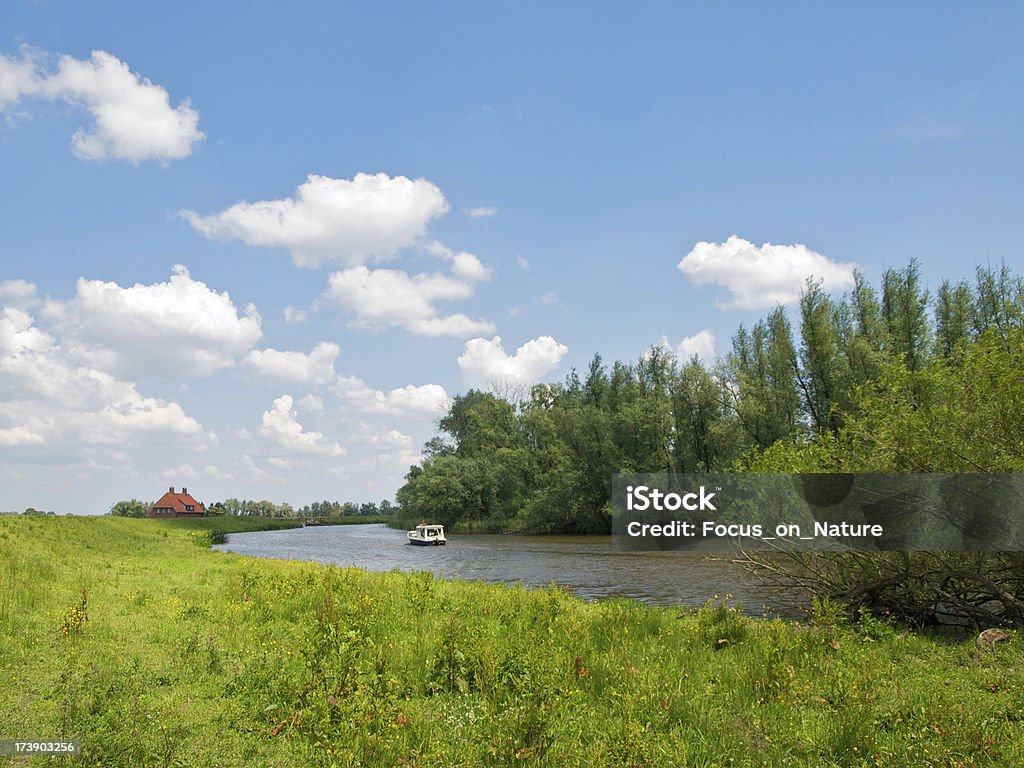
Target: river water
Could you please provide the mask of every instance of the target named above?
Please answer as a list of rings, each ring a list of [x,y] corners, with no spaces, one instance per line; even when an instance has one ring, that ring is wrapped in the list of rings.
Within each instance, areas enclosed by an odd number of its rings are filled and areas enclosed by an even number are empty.
[[[285,530],[229,534],[225,544],[215,545],[213,549],[260,557],[313,561],[374,571],[429,571],[439,578],[477,580],[535,587],[556,584],[587,600],[622,597],[662,606],[700,606],[706,601],[731,595],[731,604],[739,603],[744,613],[760,616],[775,615],[793,618],[803,617],[802,602],[793,596],[757,583],[739,565],[693,552],[625,552],[614,550],[611,537],[586,536],[448,535],[448,546],[418,547],[406,544],[406,532],[377,525],[317,526]]]

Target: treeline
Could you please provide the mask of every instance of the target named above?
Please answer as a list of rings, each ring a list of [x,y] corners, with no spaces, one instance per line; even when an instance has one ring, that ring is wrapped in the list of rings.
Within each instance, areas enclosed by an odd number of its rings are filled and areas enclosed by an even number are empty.
[[[582,377],[574,370],[563,383],[536,385],[524,401],[515,403],[475,389],[455,398],[440,425],[441,434],[425,446],[423,467],[412,467],[397,495],[401,518],[506,530],[540,532],[609,532],[611,477],[616,472],[801,471],[1010,471],[1024,468],[1024,374],[1022,348],[1024,281],[1007,267],[977,268],[974,281],[944,281],[933,295],[924,286],[917,261],[885,272],[878,288],[856,273],[853,290],[841,297],[830,296],[813,280],[808,281],[792,316],[781,306],[751,327],[739,327],[729,353],[712,365],[695,358],[683,361],[657,346],[637,362],[606,365],[597,354]]]
[[[355,502],[319,501],[296,508],[287,502],[277,503],[266,500],[253,500],[230,498],[223,501],[214,502],[207,507],[207,514],[211,516],[256,516],[270,518],[314,518],[325,517],[393,515],[396,510],[394,504],[385,498],[380,503],[370,502]],[[137,517],[147,517],[153,503],[131,499],[116,502],[111,508],[109,514],[116,516]]]
[[[366,516],[389,515],[394,513],[396,507],[386,498],[379,503],[369,502],[356,503],[356,502],[319,501],[296,508],[286,502],[278,504],[264,500],[260,501],[231,498],[213,504],[207,509],[210,515],[258,516],[276,518],[306,518],[352,516]]]

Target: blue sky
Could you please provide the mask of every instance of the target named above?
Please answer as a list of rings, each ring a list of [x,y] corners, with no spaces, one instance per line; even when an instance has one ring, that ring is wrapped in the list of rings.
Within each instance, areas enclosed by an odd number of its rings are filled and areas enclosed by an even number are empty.
[[[166,485],[187,486],[206,501],[232,496],[305,503],[319,498],[373,500],[392,496],[450,396],[471,387],[559,379],[599,351],[607,359],[633,360],[662,338],[685,353],[724,354],[735,328],[792,299],[808,273],[841,292],[854,265],[876,282],[884,268],[919,258],[928,282],[971,276],[975,263],[1018,262],[1024,51],[1019,44],[1024,12],[1017,4],[790,4],[294,3],[13,2],[0,18],[0,421],[0,508],[100,513],[121,497],[155,498]]]

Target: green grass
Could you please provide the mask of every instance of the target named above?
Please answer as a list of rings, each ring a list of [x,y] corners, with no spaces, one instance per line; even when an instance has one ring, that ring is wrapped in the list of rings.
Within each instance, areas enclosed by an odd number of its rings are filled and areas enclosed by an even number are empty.
[[[86,755],[63,760],[69,765],[138,766],[908,766],[1011,766],[1024,764],[1024,646],[1016,636],[992,653],[977,654],[972,642],[948,644],[869,619],[857,630],[836,619],[800,624],[748,619],[721,602],[697,611],[657,609],[626,601],[583,603],[562,592],[435,580],[427,574],[376,573],[210,552],[205,545],[223,522],[2,516],[0,520],[0,738],[83,738]]]

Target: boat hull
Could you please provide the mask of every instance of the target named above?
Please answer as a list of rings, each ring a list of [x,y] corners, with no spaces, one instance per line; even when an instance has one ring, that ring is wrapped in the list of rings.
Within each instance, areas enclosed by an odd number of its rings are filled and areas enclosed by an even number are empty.
[[[426,540],[409,537],[408,542],[409,544],[419,546],[434,546],[445,545],[447,541],[440,539]]]

